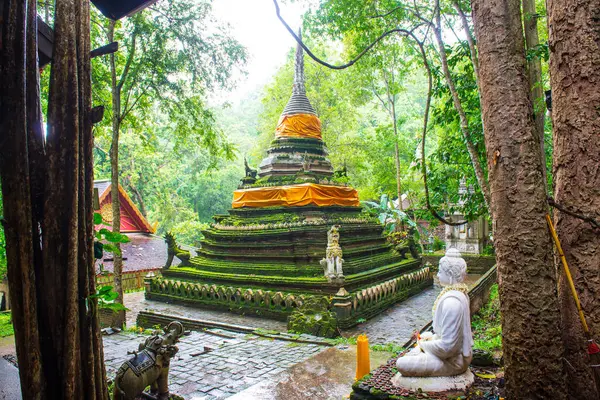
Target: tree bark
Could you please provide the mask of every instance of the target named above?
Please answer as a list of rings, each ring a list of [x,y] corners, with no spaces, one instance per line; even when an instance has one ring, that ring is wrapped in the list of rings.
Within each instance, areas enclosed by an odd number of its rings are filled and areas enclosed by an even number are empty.
[[[554,198],[557,203],[596,217],[600,214],[600,0],[549,0],[547,4],[548,16],[550,59],[550,72],[553,104],[552,111],[554,138],[553,172],[555,185]],[[588,223],[557,210],[554,215],[557,231],[575,283],[588,324],[596,339],[600,339],[600,309],[597,302],[600,297],[600,231]],[[562,330],[566,358],[573,369],[567,369],[569,375],[568,384],[569,394],[575,399],[588,399],[600,397],[594,386],[585,345],[586,341],[571,294],[564,278],[561,273],[559,291],[563,321]]]
[[[551,261],[552,244],[545,220],[547,209],[539,150],[529,93],[530,89],[526,68],[519,0],[474,0],[472,4],[475,30],[478,45],[483,124],[484,122],[491,198],[490,209],[493,223],[502,316],[503,344],[506,384],[506,397],[513,399],[566,399],[562,343],[560,335],[560,313],[557,294],[555,269]]]
[[[120,233],[120,211],[119,182],[119,137],[121,121],[121,89],[117,82],[115,55],[111,52],[110,57],[112,105],[112,137],[110,151],[111,173],[111,190],[112,212],[112,233]],[[118,250],[113,256],[113,268],[114,290],[118,295],[116,302],[123,304],[124,300],[122,281],[122,272],[123,264],[120,243],[115,243]],[[125,311],[119,311],[113,320],[113,324],[122,327],[125,323]],[[114,42],[115,21],[111,20],[109,23],[108,34],[108,42]]]
[[[48,132],[45,144],[41,126],[37,50],[36,1],[4,1],[0,66],[0,124],[2,135],[0,142],[0,174],[2,181],[8,269],[16,347],[20,366],[21,391],[24,399],[108,399],[99,325],[95,313],[96,301],[88,296],[95,292],[95,274],[92,255],[93,233],[91,200],[93,187],[91,109],[89,1],[65,0],[57,3],[55,11],[55,40],[53,64],[50,81]]]
[[[534,117],[536,132],[540,145],[540,156],[544,167],[543,172],[544,182],[546,186],[546,161],[544,141],[544,133],[545,113],[546,109],[541,70],[541,61],[540,57],[532,57],[528,62],[528,71],[531,89],[531,98],[534,110]],[[538,16],[536,11],[535,0],[523,0],[524,25],[525,39],[527,49],[532,50],[539,46],[539,39],[537,26]]]

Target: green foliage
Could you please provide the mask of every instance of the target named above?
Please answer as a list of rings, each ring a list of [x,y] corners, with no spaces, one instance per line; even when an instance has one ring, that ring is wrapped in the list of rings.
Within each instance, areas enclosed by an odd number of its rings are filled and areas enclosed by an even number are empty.
[[[416,227],[416,223],[409,218],[406,213],[396,208],[391,201],[389,201],[387,195],[382,195],[379,203],[368,201],[362,202],[368,212],[378,216],[379,222],[383,225],[385,230],[387,233],[395,231],[398,223],[402,222],[412,227]]]
[[[231,193],[243,171],[242,164],[233,166],[223,162],[235,158],[235,146],[222,130],[213,111],[206,105],[205,98],[207,92],[214,89],[232,87],[235,81],[232,76],[246,60],[246,51],[230,34],[228,26],[218,23],[212,14],[210,1],[174,0],[161,0],[157,5],[116,23],[114,40],[119,41],[120,49],[115,55],[116,86],[120,91],[120,100],[119,181],[152,224],[158,223],[158,235],[172,229],[187,244],[196,244],[201,237],[200,231],[213,213],[222,212],[229,206]],[[93,59],[93,85],[94,102],[105,105],[107,118],[95,126],[95,172],[97,178],[109,178],[111,169],[108,149],[111,145],[113,105],[110,93],[114,86],[109,56]],[[92,38],[93,48],[104,44],[108,41],[109,21],[93,11]]]
[[[377,344],[371,345],[369,346],[371,350],[376,351],[390,352],[396,354],[398,354],[405,350],[404,347],[401,346],[395,343],[387,343],[385,344]]]
[[[486,246],[485,246],[482,251],[482,255],[495,255],[495,249],[493,245],[491,244]]]
[[[93,299],[97,299],[98,303],[98,307],[101,309],[109,309],[116,312],[120,311],[124,311],[128,310],[124,305],[115,301],[118,297],[118,293],[114,291],[112,286],[102,286],[98,288],[96,294],[90,295],[89,298]]]
[[[432,249],[434,252],[437,251],[444,250],[446,245],[445,246],[445,242],[438,237],[436,236],[434,236],[433,240]]]
[[[105,285],[97,288],[96,293],[89,296],[89,299],[97,299],[98,309],[109,309],[116,312],[121,311],[126,311],[127,309],[124,305],[115,301],[119,294],[113,290],[113,286]],[[100,244],[103,251],[115,254],[119,254],[120,250],[114,243],[126,243],[131,240],[126,235],[112,232],[105,228],[102,228],[95,232],[96,240],[95,245]],[[97,213],[94,213],[94,223],[98,225],[103,223],[101,215]],[[103,272],[103,265],[100,263],[100,271]]]
[[[499,304],[498,285],[496,284],[491,287],[489,300],[472,319],[472,325],[474,341],[474,348],[484,350],[492,353],[497,352],[502,350],[502,341],[501,318]]]
[[[12,323],[11,312],[9,311],[3,311],[5,312],[0,312],[0,337],[4,337],[14,335],[14,332]]]

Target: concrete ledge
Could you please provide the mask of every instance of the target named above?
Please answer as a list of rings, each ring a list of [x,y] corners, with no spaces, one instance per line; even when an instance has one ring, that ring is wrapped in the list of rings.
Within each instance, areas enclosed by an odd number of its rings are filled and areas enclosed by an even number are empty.
[[[483,274],[490,270],[496,263],[495,256],[480,255],[466,254],[461,254],[462,258],[464,258],[467,264],[467,272],[470,274]],[[423,254],[422,259],[423,265],[427,262],[431,263],[436,270],[439,263],[439,261],[443,256],[443,254]]]

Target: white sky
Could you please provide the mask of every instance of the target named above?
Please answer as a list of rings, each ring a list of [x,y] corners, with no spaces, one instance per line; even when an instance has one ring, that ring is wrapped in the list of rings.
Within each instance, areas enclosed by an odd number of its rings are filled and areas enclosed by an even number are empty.
[[[241,78],[236,88],[229,92],[214,93],[211,97],[212,102],[221,103],[226,101],[233,102],[241,100],[247,93],[267,83],[281,65],[285,63],[287,53],[291,47],[296,46],[293,38],[277,18],[274,5],[272,0],[214,0],[213,5],[213,11],[218,20],[231,24],[231,34],[243,45],[247,48],[249,58],[246,66],[247,76]],[[282,5],[280,1],[281,14],[293,29],[297,30],[300,25],[302,15],[307,8],[305,3],[300,4],[287,2]]]

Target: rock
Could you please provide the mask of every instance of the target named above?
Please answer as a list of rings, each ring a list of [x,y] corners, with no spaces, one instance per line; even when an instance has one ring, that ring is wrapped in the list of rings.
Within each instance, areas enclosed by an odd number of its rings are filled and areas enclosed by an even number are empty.
[[[474,366],[485,367],[490,366],[495,364],[493,357],[491,353],[484,350],[474,349],[473,352],[473,357],[471,363]]]
[[[469,369],[467,371],[459,375],[446,377],[405,377],[398,373],[393,377],[391,381],[394,386],[413,391],[421,390],[427,393],[436,393],[450,391],[464,391],[474,383],[474,375]]]
[[[321,337],[332,338],[339,336],[338,332],[337,321],[335,314],[328,310],[328,300],[322,297],[313,297],[306,300],[304,304],[293,312],[288,318],[288,331],[304,334],[308,334]]]

